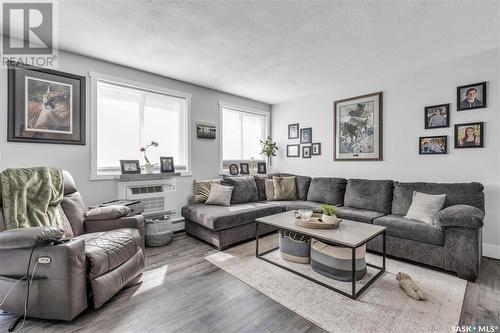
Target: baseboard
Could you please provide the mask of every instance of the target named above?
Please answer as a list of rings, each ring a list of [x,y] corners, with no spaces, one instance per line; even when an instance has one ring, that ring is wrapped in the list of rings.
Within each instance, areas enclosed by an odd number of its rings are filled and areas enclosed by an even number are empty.
[[[491,244],[483,243],[483,256],[496,259],[500,259],[500,246]]]

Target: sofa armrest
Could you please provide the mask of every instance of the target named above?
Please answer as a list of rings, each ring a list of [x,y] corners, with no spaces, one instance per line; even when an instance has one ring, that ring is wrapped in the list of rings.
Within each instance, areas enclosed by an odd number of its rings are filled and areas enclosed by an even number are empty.
[[[133,216],[128,216],[115,219],[97,220],[88,220],[84,221],[84,225],[86,233],[98,232],[109,231],[122,228],[132,228],[137,229],[141,232],[144,228],[144,217],[141,215],[135,215]]]
[[[481,228],[483,225],[484,213],[479,209],[475,207],[467,205],[454,205],[446,208],[440,211],[437,215],[437,225],[444,227],[451,227],[474,228]]]
[[[31,248],[35,246],[35,245],[40,246],[51,239],[59,239],[63,236],[64,232],[63,230],[57,227],[32,227],[26,228],[13,229],[0,232],[0,249],[12,249]]]

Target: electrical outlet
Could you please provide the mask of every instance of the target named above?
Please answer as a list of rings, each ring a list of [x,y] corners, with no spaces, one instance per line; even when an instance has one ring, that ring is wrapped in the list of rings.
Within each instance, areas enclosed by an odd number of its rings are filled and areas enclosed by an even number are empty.
[[[39,257],[38,259],[38,263],[43,264],[48,264],[52,262],[50,261],[52,261],[50,257]]]

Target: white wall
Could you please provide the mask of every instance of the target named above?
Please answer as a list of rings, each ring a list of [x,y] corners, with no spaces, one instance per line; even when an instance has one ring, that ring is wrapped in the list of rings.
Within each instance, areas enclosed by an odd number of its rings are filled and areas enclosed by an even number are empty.
[[[499,49],[493,50],[416,70],[378,79],[330,89],[324,92],[272,106],[272,133],[280,148],[279,155],[274,161],[273,171],[286,172],[316,176],[336,176],[350,178],[382,178],[406,181],[462,182],[477,181],[485,184],[486,208],[485,226],[483,230],[484,255],[500,258],[500,177],[499,88],[500,54]],[[383,91],[383,140],[384,160],[377,162],[351,162],[333,161],[333,101],[369,93]],[[298,144],[298,139],[287,140],[287,124],[299,123],[301,128],[312,127],[313,142],[322,142],[322,156],[314,156],[310,159],[294,158],[286,158],[286,144]],[[461,112],[456,112],[456,87],[461,85],[488,80],[488,108]],[[485,148],[469,149],[453,149],[453,124],[484,120],[486,129],[485,134]],[[424,106],[451,103],[451,128],[424,130]],[[449,147],[449,155],[422,156],[418,155],[418,136],[448,135]]]
[[[59,66],[58,70],[80,75],[87,76],[87,141],[85,146],[7,142],[7,70],[0,70],[0,100],[2,112],[0,114],[0,126],[3,130],[0,139],[0,170],[7,168],[38,166],[54,166],[69,170],[75,179],[87,205],[91,205],[115,199],[117,195],[117,181],[109,180],[90,181],[91,140],[90,133],[90,79],[87,74],[91,71],[96,72],[187,93],[192,95],[191,107],[192,177],[178,177],[177,181],[181,202],[187,203],[187,199],[192,193],[192,179],[202,179],[217,176],[219,171],[219,139],[220,135],[219,120],[219,100],[251,108],[269,111],[270,105],[179,81],[98,60],[69,53],[59,52]],[[217,124],[217,140],[196,139],[195,121],[207,121]]]

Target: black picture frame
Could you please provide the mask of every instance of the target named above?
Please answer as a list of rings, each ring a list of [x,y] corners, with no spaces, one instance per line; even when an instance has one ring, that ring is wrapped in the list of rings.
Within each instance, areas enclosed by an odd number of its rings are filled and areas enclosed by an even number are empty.
[[[239,170],[238,165],[233,163],[229,165],[229,173],[232,175],[237,175],[239,174]]]
[[[298,139],[299,137],[299,123],[294,123],[296,124],[289,124],[288,127],[288,139]],[[291,133],[293,128],[295,128],[295,135],[291,135],[293,134]]]
[[[257,165],[257,173],[260,174],[267,174],[267,164],[264,162],[258,162]]]
[[[312,150],[312,146],[310,145],[306,145],[308,146],[302,146],[302,158],[311,158]]]
[[[295,144],[291,145],[287,145],[287,157],[300,157],[300,145],[298,144]],[[296,149],[296,153],[291,153],[290,150],[292,148]]]
[[[139,162],[139,160],[120,160],[121,175],[122,174],[140,174],[141,172],[141,168]]]
[[[320,156],[321,154],[321,143],[312,143],[311,148],[312,146],[311,151],[311,155],[314,156]],[[315,151],[315,147],[317,147],[316,152]]]
[[[240,174],[242,175],[246,175],[250,174],[249,169],[249,163],[240,163]]]
[[[64,72],[9,62],[8,71],[8,117],[7,138],[8,142],[21,142],[84,145],[86,144],[86,77]]]
[[[197,133],[197,138],[202,139],[216,139],[216,125],[211,123],[198,122],[196,123]]]
[[[443,104],[428,106],[424,107],[424,119],[425,129],[445,128],[450,127],[450,105],[448,102],[447,104]],[[436,114],[438,110],[442,116],[443,109],[447,112],[444,118],[444,123],[442,117],[441,118]],[[433,125],[434,122],[437,125]]]
[[[435,136],[419,137],[419,155],[438,155],[447,154],[448,152],[447,135],[443,136]],[[426,142],[429,145],[424,146]]]
[[[457,111],[464,111],[478,109],[487,107],[487,81],[483,82],[480,82],[461,86],[457,87]],[[477,93],[481,92],[480,96],[476,98],[481,104],[471,106],[467,106],[465,100],[465,96],[468,90],[472,90],[470,89],[475,89]]]
[[[454,149],[471,148],[484,148],[484,135],[485,129],[484,122],[474,122],[470,123],[454,124]],[[475,136],[474,144],[467,143],[465,140],[465,134],[468,128],[473,128],[474,132],[480,131],[478,137]]]
[[[300,144],[311,144],[312,142],[312,128],[308,127],[310,128],[304,128],[300,129]]]
[[[175,171],[175,167],[173,157],[160,157],[160,172],[163,173],[174,173]]]

